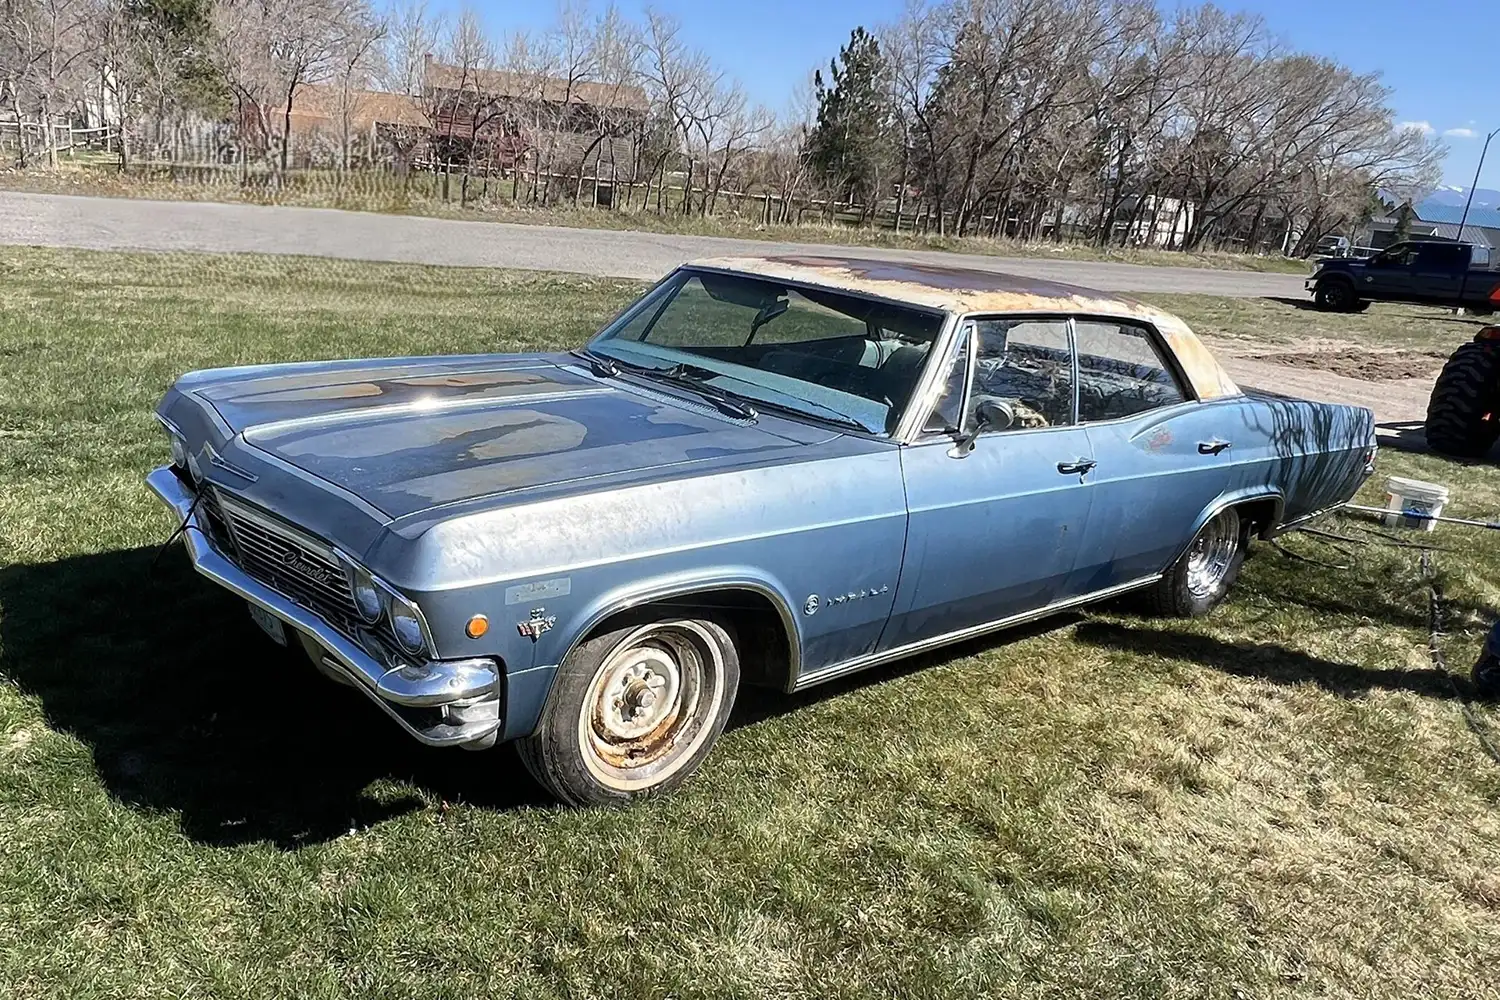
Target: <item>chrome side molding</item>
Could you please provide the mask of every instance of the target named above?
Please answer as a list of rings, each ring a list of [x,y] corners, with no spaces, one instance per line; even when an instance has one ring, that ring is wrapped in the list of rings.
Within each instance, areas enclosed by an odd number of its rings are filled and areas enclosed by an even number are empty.
[[[1039,619],[1065,610],[1101,600],[1150,585],[1161,579],[1161,574],[1157,573],[1079,596],[1055,602],[1039,608],[910,643],[884,651],[867,654],[821,668],[798,677],[790,687],[790,691],[800,691],[851,673]]]

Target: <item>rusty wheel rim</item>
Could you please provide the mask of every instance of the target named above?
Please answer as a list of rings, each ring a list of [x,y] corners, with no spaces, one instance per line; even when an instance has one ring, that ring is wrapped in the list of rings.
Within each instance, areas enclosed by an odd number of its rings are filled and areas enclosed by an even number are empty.
[[[684,620],[650,624],[630,632],[601,663],[590,684],[579,719],[579,739],[585,762],[593,776],[608,786],[622,790],[639,790],[659,783],[683,767],[706,738],[723,697],[723,653],[715,636],[698,622]]]

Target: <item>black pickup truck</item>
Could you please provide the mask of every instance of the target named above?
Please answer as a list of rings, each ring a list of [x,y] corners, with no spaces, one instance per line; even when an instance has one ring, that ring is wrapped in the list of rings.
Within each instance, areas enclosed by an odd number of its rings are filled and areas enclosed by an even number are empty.
[[[1352,312],[1364,310],[1371,301],[1388,301],[1464,307],[1475,313],[1489,313],[1500,307],[1500,272],[1473,266],[1475,254],[1473,244],[1449,241],[1400,241],[1368,259],[1332,258],[1320,260],[1316,271],[1307,279],[1306,285],[1319,308],[1331,311]]]

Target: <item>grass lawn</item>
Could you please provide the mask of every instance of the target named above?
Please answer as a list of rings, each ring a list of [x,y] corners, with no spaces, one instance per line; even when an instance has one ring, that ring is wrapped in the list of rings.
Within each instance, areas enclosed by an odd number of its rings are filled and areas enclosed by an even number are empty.
[[[194,576],[176,551],[152,565],[171,523],[139,481],[167,452],[150,412],[169,380],[187,368],[261,360],[571,346],[636,291],[631,282],[297,259],[156,256],[1,249],[0,278],[0,996],[28,997],[536,997],[1409,996],[1471,998],[1500,990],[1500,765],[1486,756],[1462,709],[1467,683],[1427,668],[1424,589],[1415,550],[1364,546],[1349,570],[1291,560],[1262,545],[1226,606],[1200,622],[1154,621],[1112,606],[859,676],[794,698],[749,690],[706,769],[673,797],[618,811],[563,811],[543,801],[508,749],[475,754],[420,748],[371,706],[263,641],[238,603]],[[1465,670],[1500,599],[1500,545],[1445,526],[1436,563],[1453,606],[1445,650]],[[1458,514],[1500,513],[1500,480],[1491,469],[1387,452],[1382,469],[1450,484]],[[1238,309],[1216,300],[1177,300],[1190,322]],[[1346,557],[1302,535],[1287,547],[1326,564]],[[1473,707],[1479,729],[1500,729],[1493,707]],[[1288,308],[1286,323],[1322,318]]]
[[[1364,313],[1332,313],[1315,310],[1310,296],[1301,299],[1216,297],[1203,295],[1155,294],[1138,296],[1184,317],[1200,335],[1268,345],[1273,348],[1302,343],[1330,349],[1354,346],[1427,353],[1446,358],[1457,346],[1469,340],[1480,327],[1496,322],[1496,317],[1458,316],[1443,308],[1395,303],[1372,303]]]
[[[481,178],[473,178],[467,202],[459,196],[460,176],[451,177],[448,197],[441,196],[441,176],[417,171],[406,185],[392,175],[377,171],[356,172],[342,179],[333,171],[298,170],[280,191],[263,185],[242,188],[232,170],[219,170],[212,179],[172,179],[164,167],[154,176],[120,175],[111,163],[66,164],[58,170],[0,171],[0,189],[63,194],[192,201],[249,202],[575,228],[629,230],[804,243],[925,249],[1004,256],[1113,261],[1146,265],[1303,274],[1310,272],[1308,261],[1276,255],[1205,250],[1188,253],[1152,248],[1101,248],[1082,243],[1029,242],[985,237],[954,237],[905,233],[819,221],[812,212],[802,224],[761,225],[757,220],[758,202],[746,202],[747,218],[723,214],[705,218],[668,211],[661,215],[638,204],[619,210],[521,204],[510,197],[511,181],[496,179],[483,188]]]

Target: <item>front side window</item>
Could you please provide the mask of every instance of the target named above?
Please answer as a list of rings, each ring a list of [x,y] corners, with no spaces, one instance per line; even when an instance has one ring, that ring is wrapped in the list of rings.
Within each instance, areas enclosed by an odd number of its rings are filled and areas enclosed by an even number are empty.
[[[1127,322],[1079,319],[1075,324],[1078,364],[1079,391],[1078,410],[1080,422],[1089,422],[1116,419],[1183,402],[1187,398],[1147,328]]]
[[[909,404],[931,348],[942,328],[943,314],[832,291],[801,287],[745,275],[683,270],[665,282],[588,344],[589,351],[649,371],[684,373],[745,400],[857,426],[873,433],[890,433]]]
[[[1070,425],[1073,421],[1073,363],[1067,319],[1018,317],[976,319],[966,326],[942,394],[925,429],[930,432],[962,433],[975,427],[981,404],[987,401],[999,402],[1012,418],[1007,426],[989,425],[981,433],[993,433]],[[972,385],[962,414],[969,341],[976,345]]]

